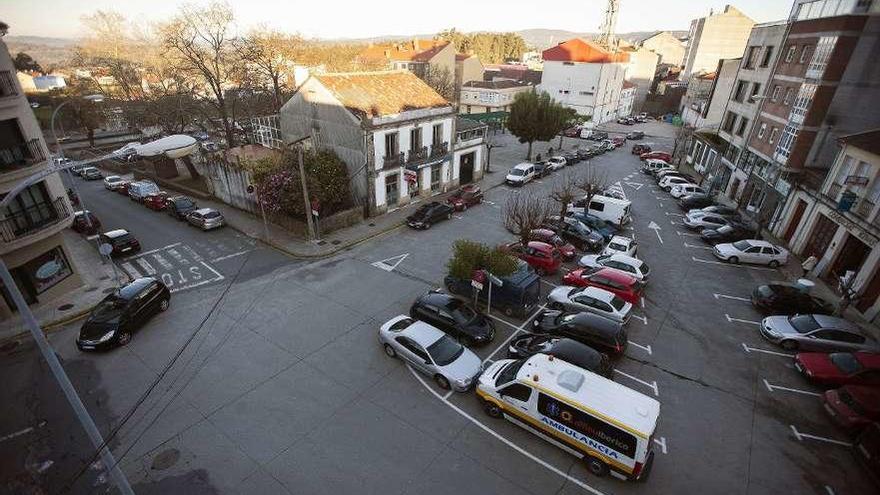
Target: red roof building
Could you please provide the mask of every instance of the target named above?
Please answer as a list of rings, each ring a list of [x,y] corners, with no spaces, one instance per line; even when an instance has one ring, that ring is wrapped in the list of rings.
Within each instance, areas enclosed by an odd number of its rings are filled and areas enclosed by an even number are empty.
[[[592,63],[625,63],[629,61],[629,55],[624,52],[612,52],[594,42],[579,38],[575,38],[543,51],[543,61],[577,62]]]

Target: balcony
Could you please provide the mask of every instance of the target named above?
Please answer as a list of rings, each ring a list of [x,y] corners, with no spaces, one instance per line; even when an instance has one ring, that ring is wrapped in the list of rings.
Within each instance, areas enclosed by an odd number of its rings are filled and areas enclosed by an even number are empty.
[[[448,152],[449,146],[449,142],[434,142],[431,147],[430,157],[435,158],[446,155]]]
[[[18,96],[19,93],[17,87],[14,74],[11,71],[5,70],[0,71],[0,100],[7,97]]]
[[[383,161],[383,169],[387,169],[398,168],[402,167],[405,163],[405,155],[402,151],[401,153],[392,154],[384,156]]]
[[[66,198],[60,197],[51,202],[38,203],[23,210],[18,210],[0,221],[0,235],[5,243],[10,243],[18,241],[66,220],[72,215]]]
[[[31,140],[2,148],[0,150],[0,173],[6,172],[11,168],[19,168],[31,166],[47,160],[39,139],[31,139]]]

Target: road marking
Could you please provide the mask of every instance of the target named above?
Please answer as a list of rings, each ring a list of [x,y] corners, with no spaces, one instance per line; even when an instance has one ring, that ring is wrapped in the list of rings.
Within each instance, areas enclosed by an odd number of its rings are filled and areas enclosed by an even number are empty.
[[[559,287],[559,285],[553,283],[545,280],[544,279],[540,279],[540,281],[544,283],[553,287]]]
[[[409,252],[404,254],[385,259],[372,263],[372,266],[376,267],[389,272],[393,271],[407,256],[408,258]],[[393,264],[389,264],[388,262],[393,262]]]
[[[454,391],[452,390],[448,391],[443,397],[444,400],[448,400],[448,399],[452,394],[453,396]]]
[[[140,273],[128,262],[124,262],[119,265],[132,279],[136,279],[141,277]]]
[[[211,262],[217,262],[221,261],[246,254],[254,250],[250,249],[227,255],[218,257],[211,260]]]
[[[510,336],[490,353],[483,361],[484,363],[490,360],[496,353],[509,344],[509,343],[521,330],[522,332],[525,325],[526,325],[546,307],[543,304],[539,307],[518,326],[515,325],[507,321],[492,315],[486,315],[491,318],[508,325],[515,329],[511,336]]]
[[[215,270],[203,261],[199,263],[210,271],[214,273],[215,277],[211,279],[204,280],[194,283],[177,287],[170,289],[171,293],[190,289],[210,283],[214,282],[218,282],[223,280],[226,278],[224,276]],[[165,279],[164,274],[163,274],[163,282]]]
[[[157,273],[153,266],[148,263],[144,258],[138,258],[134,261],[144,270],[147,275],[153,275]]]
[[[495,205],[495,203],[491,201],[487,200],[483,200],[484,203],[491,205]]]
[[[137,257],[138,256],[143,256],[161,251],[170,249],[180,245],[182,243],[179,242],[172,244],[163,247],[150,250],[138,253]]]
[[[168,270],[173,269],[173,265],[169,262],[162,256],[157,253],[152,255],[152,256],[160,265],[163,269]]]
[[[794,425],[790,425],[790,427],[795,436],[799,441],[803,441],[804,438],[816,440],[848,447],[852,447],[854,445],[851,443],[809,434],[798,432]]]
[[[171,248],[167,250],[168,254],[172,256],[176,261],[182,265],[189,265],[189,260],[184,257],[176,248]]]
[[[29,427],[6,435],[0,438],[0,443],[10,440],[29,433],[34,431],[35,427]]]
[[[701,246],[689,244],[686,241],[683,245],[687,248],[701,249],[708,250],[713,250],[713,248],[711,247],[705,246]]]
[[[793,354],[780,352],[751,347],[744,343],[741,344],[745,352],[749,353],[753,351],[782,357],[786,357],[790,358],[796,356]]]
[[[672,225],[679,226],[684,226],[684,224],[679,222],[675,222],[674,220],[670,220],[670,224]]]
[[[639,383],[653,390],[655,395],[659,397],[659,392],[658,387],[656,381],[648,382],[642,380],[619,370],[620,369],[614,369],[615,372],[621,375]]]
[[[778,271],[772,268],[757,267],[748,265],[732,264],[727,262],[723,262],[711,260],[704,260],[696,257],[692,257],[692,261],[708,264],[713,264],[725,266],[730,267],[752,269],[756,270],[769,271]]]
[[[655,196],[655,199],[660,200],[664,200],[665,198],[657,196]]]
[[[645,309],[645,304],[644,297],[640,297],[640,304],[641,308]]]
[[[577,485],[595,495],[604,495],[602,492],[559,469],[514,443],[493,430],[464,411],[446,399],[445,399],[426,383],[422,377],[418,374],[407,364],[409,370],[424,387],[436,397],[463,417],[508,446],[540,465],[563,478]]]
[[[667,446],[665,437],[654,438],[654,442],[661,446],[661,450],[663,454],[667,454]]]
[[[625,184],[635,189],[635,190],[639,190],[640,188],[644,186],[644,184],[635,182],[625,182]],[[628,179],[629,179],[629,177],[625,178]]]
[[[716,300],[720,298],[722,298],[734,300],[747,302],[751,302],[750,298],[741,297],[737,296],[732,296],[724,294],[717,293],[713,293],[713,295]]]
[[[630,340],[627,340],[629,344],[637,347],[645,351],[650,355],[652,355],[652,349],[650,345],[642,345],[634,342]]]
[[[649,224],[648,228],[654,230],[660,243],[662,244],[664,243],[662,238],[660,234],[661,227],[653,221],[652,220]]]
[[[685,217],[685,215],[683,214],[676,213],[664,212],[666,216],[672,216],[681,217]]]
[[[755,325],[761,326],[761,322],[757,321],[744,319],[734,318],[725,313],[725,316],[728,322],[737,322]]]
[[[203,261],[203,257],[198,254],[194,249],[187,245],[184,245],[180,248],[188,252],[191,257],[194,261],[199,262]]]
[[[770,384],[767,379],[763,379],[763,382],[768,390],[768,391],[772,392],[775,390],[779,390],[807,395],[816,396],[821,396],[822,394],[814,392],[786,387]]]
[[[462,219],[465,217],[458,215],[453,215],[454,218],[458,219]]]
[[[88,236],[85,238],[90,241],[94,240],[100,237],[99,233],[94,235]]]
[[[829,495],[835,495],[835,493],[832,488],[828,485],[825,485],[824,487]]]
[[[645,316],[641,316],[633,314],[630,317],[638,319],[642,321],[643,321],[644,325],[647,325],[647,319]]]

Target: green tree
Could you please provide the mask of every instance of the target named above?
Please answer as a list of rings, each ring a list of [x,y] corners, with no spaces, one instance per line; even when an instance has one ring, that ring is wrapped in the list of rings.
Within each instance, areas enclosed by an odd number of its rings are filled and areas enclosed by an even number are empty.
[[[576,112],[572,109],[567,108],[556,102],[546,93],[539,94],[532,91],[517,94],[511,108],[507,126],[511,133],[518,138],[521,143],[528,143],[527,160],[531,160],[532,146],[535,141],[549,141],[569,126],[576,116]]]
[[[468,240],[458,240],[453,243],[453,255],[447,263],[447,268],[451,276],[460,279],[470,279],[476,270],[487,270],[494,275],[501,277],[511,274],[517,269],[517,259],[499,250],[477,242]]]
[[[527,49],[524,39],[516,33],[495,33],[485,32],[464,34],[452,28],[438,33],[435,38],[451,42],[458,53],[475,53],[483,63],[503,63],[510,59],[519,60]]]

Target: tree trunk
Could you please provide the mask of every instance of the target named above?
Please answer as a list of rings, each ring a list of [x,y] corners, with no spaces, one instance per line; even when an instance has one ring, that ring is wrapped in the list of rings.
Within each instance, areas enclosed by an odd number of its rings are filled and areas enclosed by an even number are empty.
[[[90,128],[87,129],[87,134],[89,142],[89,146],[93,148],[94,148],[95,144],[94,133],[94,129]]]
[[[531,160],[532,150],[532,148],[533,142],[529,140],[528,145],[526,160]]]
[[[218,110],[219,110],[227,141],[227,148],[233,148],[236,144],[235,135],[233,129],[225,103],[225,98],[218,98]]]
[[[280,111],[281,105],[280,85],[278,77],[272,77],[273,85],[273,99],[274,109],[277,114]]]

